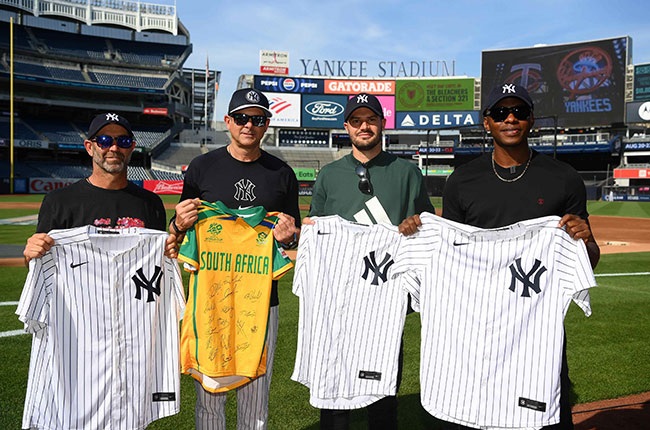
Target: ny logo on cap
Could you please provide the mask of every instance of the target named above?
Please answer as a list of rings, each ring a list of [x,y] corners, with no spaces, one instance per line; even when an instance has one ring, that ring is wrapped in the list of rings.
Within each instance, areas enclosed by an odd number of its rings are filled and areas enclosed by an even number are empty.
[[[357,103],[368,103],[368,97],[366,94],[362,94],[357,96]]]
[[[259,95],[257,92],[253,91],[249,91],[246,95],[246,99],[251,102],[254,103],[259,103],[260,100]]]
[[[115,113],[107,113],[106,116],[106,121],[112,121],[119,122],[119,115]]]
[[[502,88],[502,92],[503,94],[508,93],[516,93],[515,85],[513,84],[504,84]]]

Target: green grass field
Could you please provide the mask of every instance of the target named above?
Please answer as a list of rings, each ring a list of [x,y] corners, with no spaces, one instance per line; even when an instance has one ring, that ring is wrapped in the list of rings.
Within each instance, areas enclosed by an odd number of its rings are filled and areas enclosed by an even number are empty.
[[[565,323],[568,342],[568,355],[571,378],[574,384],[574,402],[579,403],[650,391],[650,303],[650,275],[606,276],[602,275],[647,272],[650,267],[650,253],[603,255],[596,272],[599,286],[591,292],[593,315],[587,319],[574,304],[570,308]],[[298,300],[291,292],[292,271],[280,281],[280,327],[270,402],[270,429],[318,429],[318,411],[308,404],[308,390],[290,379],[295,356]],[[15,429],[20,428],[27,378],[31,340],[27,335],[0,338],[0,429]],[[405,348],[404,373],[399,395],[400,403],[400,428],[409,429],[437,428],[435,422],[421,407],[419,401],[419,314],[412,314],[407,317],[404,336]],[[155,422],[149,429],[193,429],[194,388],[190,377],[182,376],[181,412],[177,415]],[[610,215],[650,217],[650,204],[631,202],[590,202],[589,212],[594,215]],[[1,267],[0,272],[0,302],[18,301],[27,272],[23,267]],[[0,243],[22,244],[34,230],[34,226],[12,226],[0,225]],[[15,305],[0,306],[0,333],[22,328],[15,315]],[[232,395],[227,408],[229,430],[235,428],[235,403]],[[354,411],[352,429],[366,428],[362,411]],[[27,201],[17,196],[0,196],[0,201]],[[11,212],[0,211],[0,219],[12,217]],[[176,202],[177,196],[166,196],[165,201]],[[308,205],[308,198],[300,202]],[[440,208],[439,199],[434,205]]]

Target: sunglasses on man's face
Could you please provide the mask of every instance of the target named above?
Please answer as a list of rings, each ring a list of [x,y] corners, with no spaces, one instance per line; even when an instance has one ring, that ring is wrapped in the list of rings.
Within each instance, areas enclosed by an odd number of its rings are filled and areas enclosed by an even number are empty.
[[[266,124],[267,117],[263,115],[251,115],[240,113],[237,113],[230,115],[233,119],[235,123],[240,126],[245,126],[249,121],[252,121],[253,126],[262,127]]]
[[[130,148],[134,142],[133,138],[127,135],[119,136],[115,137],[108,135],[98,135],[91,140],[96,143],[99,147],[103,149],[107,149],[111,147],[115,142],[119,148],[126,149]]]
[[[531,111],[529,107],[525,105],[516,105],[518,106],[509,107],[501,106],[492,108],[487,111],[486,115],[492,118],[496,122],[501,122],[506,120],[511,112],[517,120],[528,120],[530,117]]]
[[[362,165],[358,165],[355,170],[356,175],[359,177],[359,181],[358,186],[359,190],[364,194],[371,195],[373,194],[372,184],[370,183],[368,171],[366,167]]]

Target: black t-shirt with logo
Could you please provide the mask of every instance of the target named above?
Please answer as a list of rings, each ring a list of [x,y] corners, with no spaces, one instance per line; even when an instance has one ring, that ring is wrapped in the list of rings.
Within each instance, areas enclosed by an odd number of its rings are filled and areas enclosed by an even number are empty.
[[[92,225],[100,227],[145,227],[151,229],[166,231],[167,227],[165,208],[159,196],[130,182],[125,188],[118,190],[108,190],[94,186],[84,179],[65,187],[52,191],[44,197],[39,213],[37,231],[46,233],[53,229],[61,229]]]

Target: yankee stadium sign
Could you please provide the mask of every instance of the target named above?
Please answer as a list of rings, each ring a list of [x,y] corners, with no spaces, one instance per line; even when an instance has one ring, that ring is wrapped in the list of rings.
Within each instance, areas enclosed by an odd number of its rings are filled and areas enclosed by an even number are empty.
[[[374,66],[370,74],[368,70],[368,61],[356,60],[324,60],[300,59],[302,70],[302,75],[315,76],[344,77],[390,77],[394,78],[401,77],[432,77],[455,76],[455,60],[448,61],[444,60],[414,61],[378,61]]]

